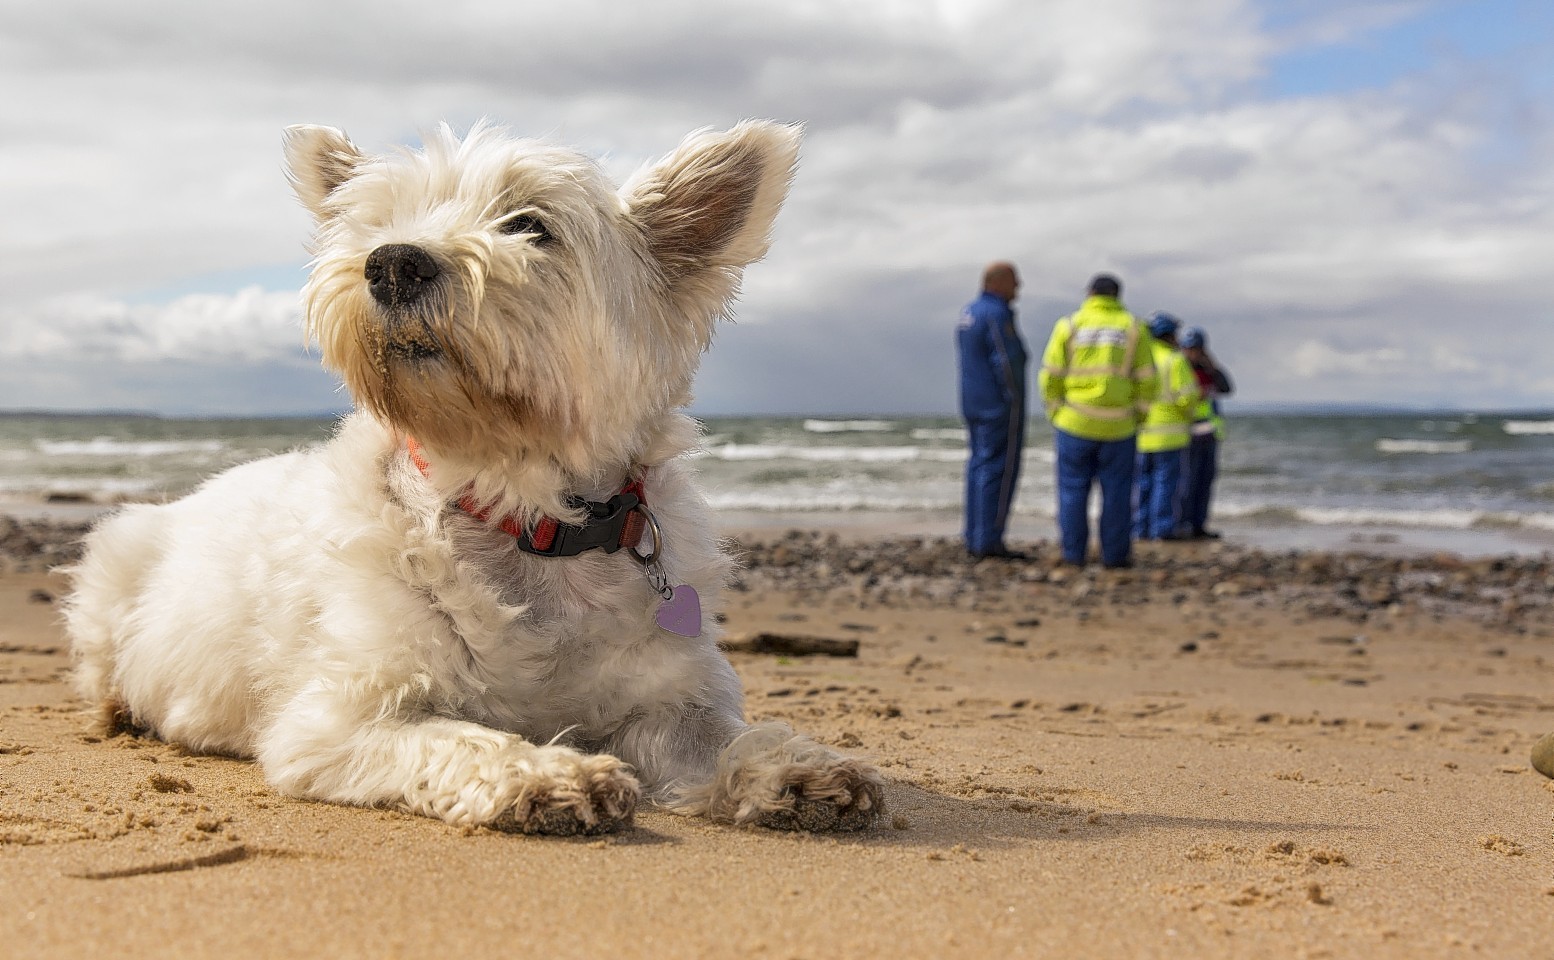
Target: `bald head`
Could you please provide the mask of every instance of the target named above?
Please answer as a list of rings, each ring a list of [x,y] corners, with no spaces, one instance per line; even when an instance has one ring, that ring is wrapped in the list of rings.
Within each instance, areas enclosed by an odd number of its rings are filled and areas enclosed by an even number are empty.
[[[982,284],[983,291],[999,297],[1010,302],[1016,297],[1020,284],[1017,272],[1013,264],[1005,261],[997,261],[988,265],[984,272]]]

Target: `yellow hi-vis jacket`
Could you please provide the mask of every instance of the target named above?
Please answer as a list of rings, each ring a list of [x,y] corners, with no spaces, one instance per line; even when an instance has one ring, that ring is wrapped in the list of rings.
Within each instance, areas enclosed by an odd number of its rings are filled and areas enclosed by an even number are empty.
[[[1151,339],[1152,356],[1159,380],[1159,393],[1149,409],[1138,435],[1138,450],[1142,453],[1168,452],[1186,447],[1191,440],[1191,427],[1202,392],[1190,363],[1181,352],[1165,343]]]
[[[1194,419],[1190,429],[1192,437],[1197,438],[1212,436],[1219,441],[1223,441],[1226,436],[1225,418],[1215,408],[1213,399],[1207,395],[1202,395],[1195,408]]]
[[[1057,321],[1045,350],[1039,383],[1049,421],[1061,431],[1086,439],[1101,441],[1121,440],[1132,436],[1157,392],[1157,375],[1150,348],[1154,338],[1113,296],[1088,296],[1078,311]]]

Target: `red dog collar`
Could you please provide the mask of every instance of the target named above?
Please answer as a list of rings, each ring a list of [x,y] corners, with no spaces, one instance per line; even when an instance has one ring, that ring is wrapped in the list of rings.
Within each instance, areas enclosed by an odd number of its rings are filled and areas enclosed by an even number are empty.
[[[513,514],[501,518],[498,526],[516,539],[518,548],[533,555],[556,557],[576,555],[590,549],[601,549],[611,554],[623,547],[633,547],[639,542],[644,530],[644,484],[641,476],[630,477],[618,493],[605,502],[590,501],[579,497],[568,497],[568,505],[584,510],[587,516],[583,524],[566,524],[548,516],[541,517],[535,524],[532,532],[524,529]],[[470,493],[466,493],[456,502],[459,509],[482,522],[490,522],[490,510],[479,507]],[[407,436],[407,448],[411,459],[423,476],[429,476],[430,465],[419,442]]]

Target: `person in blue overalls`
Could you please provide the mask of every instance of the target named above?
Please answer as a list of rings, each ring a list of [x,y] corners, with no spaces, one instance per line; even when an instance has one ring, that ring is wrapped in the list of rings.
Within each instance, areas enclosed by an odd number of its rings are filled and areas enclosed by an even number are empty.
[[[1027,355],[1011,306],[1021,284],[1013,264],[996,261],[985,269],[981,294],[961,312],[957,333],[960,405],[968,430],[969,456],[966,473],[964,540],[969,553],[977,558],[1023,559],[1023,554],[1009,550],[1003,539],[1019,477],[1025,428],[1026,373]]]

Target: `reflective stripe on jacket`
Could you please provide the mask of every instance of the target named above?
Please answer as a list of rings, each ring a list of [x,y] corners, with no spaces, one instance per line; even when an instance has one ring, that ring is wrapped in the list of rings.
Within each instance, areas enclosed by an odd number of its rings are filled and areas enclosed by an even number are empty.
[[[1226,427],[1218,397],[1233,392],[1233,386],[1228,375],[1218,366],[1193,366],[1202,396],[1195,408],[1191,433],[1194,438],[1213,437],[1220,442],[1226,438]]]
[[[1057,321],[1045,350],[1039,382],[1048,418],[1058,429],[1081,438],[1100,441],[1119,440],[1132,436],[1157,392],[1157,377],[1150,347],[1154,342],[1145,329],[1114,297],[1091,296],[1072,314]]]
[[[1145,453],[1167,452],[1188,446],[1195,411],[1202,396],[1196,375],[1186,357],[1179,351],[1162,342],[1151,340],[1153,361],[1159,378],[1159,390],[1156,400],[1150,406],[1138,436],[1138,450]]]
[[[1218,409],[1217,402],[1206,396],[1199,400],[1194,412],[1194,418],[1191,428],[1191,433],[1194,438],[1211,436],[1221,441],[1225,440],[1226,431],[1224,418]]]
[[[1212,400],[1206,396],[1202,396],[1195,406],[1190,431],[1193,438],[1212,436],[1217,436],[1219,429],[1216,423],[1219,419],[1214,409]]]

